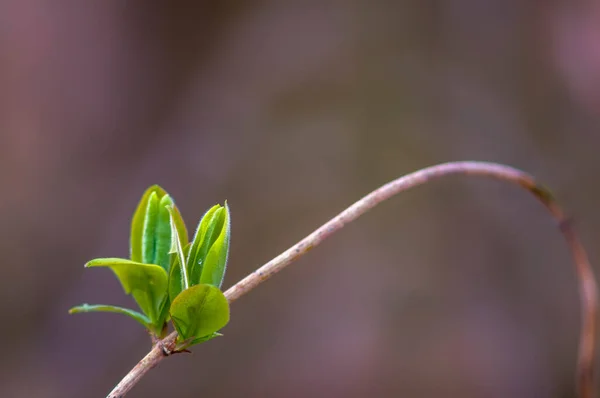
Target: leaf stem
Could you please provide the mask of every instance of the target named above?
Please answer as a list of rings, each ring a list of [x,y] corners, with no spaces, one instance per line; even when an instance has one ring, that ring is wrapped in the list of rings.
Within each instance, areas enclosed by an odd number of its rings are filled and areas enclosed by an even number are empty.
[[[439,164],[408,174],[382,186],[356,202],[293,246],[259,268],[237,283],[225,292],[226,299],[231,303],[250,291],[321,243],[325,239],[382,202],[399,193],[441,177],[457,174],[487,177],[508,182],[519,186],[531,193],[544,205],[558,224],[572,255],[579,288],[581,311],[581,327],[577,365],[577,397],[582,398],[593,398],[595,394],[594,376],[596,319],[598,310],[598,290],[594,275],[584,248],[571,224],[548,190],[537,183],[531,175],[511,167],[494,163],[471,161],[462,161]],[[123,397],[150,369],[154,367],[164,358],[174,352],[177,333],[173,332],[155,345],[149,353],[133,368],[108,396],[108,398]]]

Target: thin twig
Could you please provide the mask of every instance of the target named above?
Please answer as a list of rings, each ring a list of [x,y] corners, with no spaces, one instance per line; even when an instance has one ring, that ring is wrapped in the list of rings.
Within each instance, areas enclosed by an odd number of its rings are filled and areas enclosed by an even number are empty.
[[[571,252],[573,258],[579,286],[581,309],[581,327],[577,368],[577,392],[579,398],[591,398],[595,397],[594,370],[595,337],[598,293],[595,279],[585,251],[577,235],[563,212],[547,189],[535,182],[534,178],[528,174],[512,167],[486,162],[465,161],[440,164],[417,171],[395,180],[375,190],[352,205],[296,244],[237,283],[224,293],[230,304],[293,262],[350,222],[387,199],[401,192],[440,177],[456,174],[485,176],[515,184],[527,190],[543,203],[557,222]],[[173,352],[177,335],[175,331],[154,346],[154,347],[129,373],[108,396],[108,398],[122,398],[148,371]]]

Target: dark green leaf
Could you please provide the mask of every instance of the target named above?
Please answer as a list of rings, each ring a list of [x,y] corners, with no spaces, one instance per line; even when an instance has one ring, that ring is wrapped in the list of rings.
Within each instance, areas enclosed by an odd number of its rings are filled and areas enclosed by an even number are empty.
[[[140,308],[150,319],[152,323],[156,323],[160,316],[161,308],[164,299],[167,294],[168,277],[166,272],[162,267],[152,264],[145,264],[118,258],[99,258],[86,263],[86,267],[108,267],[112,269],[120,281],[126,293],[132,295]]]
[[[171,225],[168,207],[173,207],[173,201],[169,195],[164,195],[158,204],[158,211],[156,225],[153,238],[154,240],[154,248],[153,259],[149,263],[160,265],[162,267],[168,272],[170,263],[170,255],[169,253],[171,245]]]
[[[151,328],[157,337],[161,338],[165,337],[164,333],[167,329],[165,328],[166,324],[170,317],[169,313],[170,305],[170,298],[166,294],[160,306],[159,316],[157,320]]]
[[[116,306],[106,305],[93,305],[83,304],[83,305],[74,307],[69,310],[69,314],[83,313],[90,312],[108,312],[117,313],[129,316],[137,321],[143,325],[147,328],[151,328],[151,323],[149,318],[142,314],[136,311]]]
[[[155,253],[156,249],[156,229],[158,221],[159,199],[155,191],[149,195],[145,216],[142,235],[142,263],[150,264],[154,264]]]
[[[201,284],[192,287],[183,291],[175,298],[171,304],[170,313],[173,323],[180,336],[181,340],[187,340],[193,338],[200,338],[210,335],[225,326],[229,320],[229,306],[227,300],[221,291],[217,288],[211,285]]]
[[[130,257],[132,261],[141,262],[145,262],[142,255],[143,247],[144,226],[146,223],[146,214],[148,207],[149,198],[153,193],[161,198],[167,194],[162,188],[157,185],[153,185],[146,190],[141,199],[137,207],[131,224],[130,245]]]
[[[175,297],[181,293],[185,288],[185,284],[181,270],[180,260],[179,260],[178,256],[173,256],[170,269],[168,283],[168,294],[170,301],[173,301]]]
[[[228,206],[226,202],[222,213],[223,215],[222,227],[220,228],[220,232],[216,239],[210,248],[205,258],[200,277],[200,283],[213,285],[219,288],[221,287],[225,274],[229,250],[230,234],[230,214]]]

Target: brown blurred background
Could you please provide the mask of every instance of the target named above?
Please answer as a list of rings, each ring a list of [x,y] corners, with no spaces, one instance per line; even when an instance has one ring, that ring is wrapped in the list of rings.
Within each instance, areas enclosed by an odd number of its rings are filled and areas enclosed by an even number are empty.
[[[129,219],[142,191],[157,182],[175,196],[191,230],[207,207],[227,199],[233,212],[232,248],[225,288],[291,245],[368,191],[402,174],[442,161],[465,159],[497,161],[527,169],[549,185],[573,215],[594,263],[600,263],[599,160],[600,130],[600,6],[591,1],[452,0],[352,1],[67,1],[0,1],[0,212],[1,240],[0,317],[1,321],[0,397],[102,397],[151,348],[146,333],[129,318],[108,314],[67,315],[68,307],[85,302],[133,306],[110,271],[83,269],[84,261],[99,256],[127,256]],[[281,274],[232,305],[232,319],[221,338],[163,362],[130,393],[129,397],[572,397],[579,317],[578,298],[568,252],[554,225],[539,204],[519,189],[497,182],[453,177],[399,196],[360,219]]]

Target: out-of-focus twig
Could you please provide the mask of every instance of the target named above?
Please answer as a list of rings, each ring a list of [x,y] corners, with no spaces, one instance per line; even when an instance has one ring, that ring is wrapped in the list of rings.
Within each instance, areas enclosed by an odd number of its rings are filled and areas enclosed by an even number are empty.
[[[375,190],[346,209],[293,246],[250,274],[226,291],[225,295],[230,303],[238,299],[318,245],[324,240],[358,217],[387,199],[403,191],[423,184],[440,177],[457,174],[489,177],[518,185],[534,195],[549,211],[558,224],[572,255],[578,280],[581,306],[581,327],[577,368],[577,392],[579,398],[595,398],[594,372],[596,320],[598,308],[598,294],[596,281],[585,251],[571,224],[548,190],[536,182],[533,177],[522,171],[508,166],[486,162],[464,161],[446,163],[428,167],[399,178]],[[119,398],[124,396],[146,373],[174,351],[177,334],[173,332],[163,340],[156,343],[152,349],[125,377],[108,396],[108,398]]]

